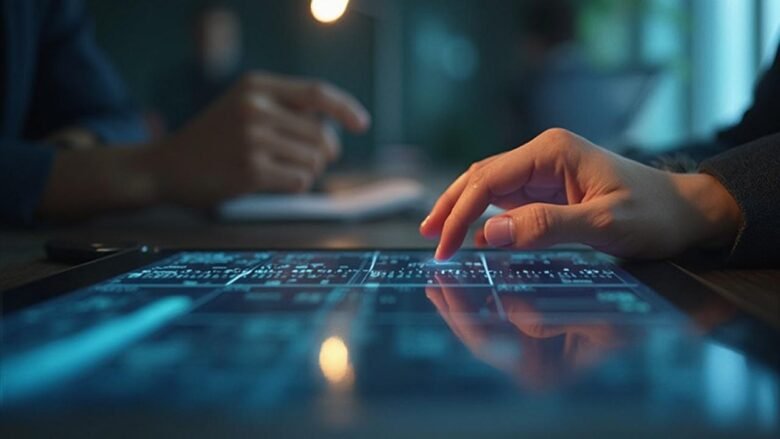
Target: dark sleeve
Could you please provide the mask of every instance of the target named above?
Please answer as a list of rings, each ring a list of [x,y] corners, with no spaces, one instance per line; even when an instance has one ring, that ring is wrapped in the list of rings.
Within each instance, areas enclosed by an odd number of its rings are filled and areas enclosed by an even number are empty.
[[[727,146],[733,146],[742,145],[755,139],[780,132],[780,82],[780,44],[772,65],[762,76],[754,90],[753,102],[738,124],[718,133],[717,140]]]
[[[45,145],[28,142],[9,140],[0,140],[0,187],[0,222],[23,224],[32,222],[34,213],[47,184],[55,149]]]
[[[29,137],[40,138],[59,129],[71,126],[85,127],[106,143],[131,143],[145,140],[146,134],[141,118],[129,97],[121,80],[104,55],[97,47],[83,3],[77,0],[70,1],[50,0],[43,9],[38,51],[34,94],[26,131]]]
[[[729,257],[729,263],[736,265],[749,265],[754,266],[776,264],[780,262],[780,132],[729,150],[704,161],[701,165],[700,170],[717,178],[737,201],[743,216],[743,223]]]

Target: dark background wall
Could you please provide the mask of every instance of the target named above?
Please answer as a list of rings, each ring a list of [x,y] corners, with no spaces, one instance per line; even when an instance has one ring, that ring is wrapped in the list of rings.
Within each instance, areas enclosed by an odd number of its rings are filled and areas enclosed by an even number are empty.
[[[234,0],[217,3],[232,6],[239,14],[243,27],[244,63],[247,68],[290,74],[321,77],[349,90],[371,108],[371,38],[370,23],[355,15],[345,16],[338,26],[326,27],[317,24],[311,18],[306,1],[274,0]],[[115,64],[142,108],[153,109],[158,92],[166,86],[166,81],[175,80],[174,72],[193,59],[194,22],[198,12],[208,2],[188,0],[135,0],[130,2],[119,0],[89,0],[87,4],[94,18],[96,38]],[[350,151],[370,151],[371,136],[361,139],[348,139]]]
[[[609,70],[650,64],[661,71],[657,87],[639,113],[630,134],[632,142],[659,150],[694,136],[703,136],[737,119],[749,102],[754,78],[771,59],[777,40],[775,30],[780,22],[780,0],[574,0],[578,6],[577,41],[591,62]],[[522,65],[518,61],[520,25],[529,0],[352,0],[352,5],[395,4],[401,9],[400,40],[403,78],[400,132],[392,141],[415,145],[438,161],[459,164],[517,145],[506,131],[513,125],[506,107]],[[221,0],[238,11],[242,21],[246,67],[326,79],[352,92],[371,110],[376,110],[374,88],[375,20],[353,8],[334,26],[315,23],[309,11],[309,0]],[[158,92],[175,79],[176,69],[192,58],[193,17],[209,0],[86,0],[95,19],[96,38],[118,67],[142,107],[153,108]],[[374,133],[361,137],[346,136],[346,161],[362,165],[373,158],[377,142]],[[729,60],[734,51],[761,55],[746,63],[734,63]],[[582,102],[571,103],[585,111],[599,111]]]
[[[517,2],[502,0],[479,2],[468,0],[436,0],[423,2],[399,1],[403,11],[402,31],[404,84],[403,137],[398,142],[421,144],[434,151],[444,150],[446,158],[482,154],[486,151],[503,147],[495,122],[498,116],[485,110],[495,107],[512,62],[513,33],[516,26]],[[315,22],[310,15],[308,0],[233,0],[218,2],[235,8],[242,19],[246,66],[253,69],[324,78],[354,93],[369,109],[373,109],[373,19],[361,13],[348,13],[336,25],[326,26]],[[171,73],[192,58],[194,17],[206,2],[194,0],[88,0],[87,4],[94,17],[96,37],[118,68],[141,106],[148,109],[155,105],[155,94],[171,80]],[[434,38],[433,45],[446,44],[452,38],[472,44],[478,59],[466,78],[451,78],[442,65],[443,54],[425,52],[425,36]],[[371,156],[375,139],[370,135],[346,140],[350,160],[362,161]],[[456,64],[459,50],[457,40],[449,56]],[[480,143],[485,149],[475,152],[474,142]]]

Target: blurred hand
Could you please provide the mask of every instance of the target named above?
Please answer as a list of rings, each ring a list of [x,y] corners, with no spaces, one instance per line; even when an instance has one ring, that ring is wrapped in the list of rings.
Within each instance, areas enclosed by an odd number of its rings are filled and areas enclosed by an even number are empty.
[[[337,133],[322,116],[335,120],[353,132],[363,132],[369,127],[370,119],[366,110],[357,100],[345,92],[326,83],[266,74],[248,74],[190,123],[153,151],[150,162],[158,162],[159,196],[164,200],[193,205],[209,205],[225,198],[248,192],[298,192],[308,190],[317,176],[321,174],[328,164],[339,156],[341,147]]]
[[[508,211],[488,220],[477,236],[477,244],[522,249],[540,248],[559,243],[581,242],[604,252],[623,257],[660,258],[670,256],[692,246],[722,247],[734,242],[741,220],[741,212],[734,199],[714,177],[704,174],[677,174],[654,169],[611,153],[566,130],[552,128],[525,145],[474,164],[443,193],[419,229],[425,237],[441,237],[435,258],[448,259],[461,246],[471,223],[477,220],[489,205],[493,204]]]

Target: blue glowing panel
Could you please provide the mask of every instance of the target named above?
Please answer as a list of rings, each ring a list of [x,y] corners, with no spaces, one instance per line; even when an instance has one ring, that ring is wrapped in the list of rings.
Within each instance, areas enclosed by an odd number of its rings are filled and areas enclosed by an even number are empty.
[[[312,406],[334,395],[351,395],[353,408],[392,401],[423,401],[427,404],[453,403],[536,404],[542,401],[589,406],[590,401],[622,401],[644,414],[653,400],[662,400],[675,410],[658,414],[662,419],[709,419],[708,387],[713,380],[707,357],[723,353],[702,340],[675,308],[605,255],[588,251],[495,252],[463,251],[447,263],[436,263],[426,251],[267,252],[182,252],[11,315],[3,323],[3,405],[16,410],[85,407],[159,408],[176,411],[207,408],[230,416]],[[778,381],[775,373],[758,374],[741,356],[732,362],[748,388],[759,377],[767,383],[767,395],[747,396],[738,409],[756,404],[755,397],[778,401]]]

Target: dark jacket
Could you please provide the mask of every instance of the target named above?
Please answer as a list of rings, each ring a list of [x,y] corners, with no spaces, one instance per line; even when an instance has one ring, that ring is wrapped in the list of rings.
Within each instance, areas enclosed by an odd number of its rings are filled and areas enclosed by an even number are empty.
[[[700,170],[712,175],[720,181],[736,200],[742,211],[744,222],[731,252],[729,262],[735,265],[771,265],[780,263],[780,173],[780,47],[772,65],[762,77],[755,90],[753,103],[738,124],[718,134],[718,140],[721,145],[727,145],[729,149],[702,162]]]
[[[41,140],[61,128],[76,126],[88,129],[106,143],[129,143],[143,140],[145,133],[141,119],[128,98],[123,83],[96,45],[81,1],[59,0],[0,0],[0,102],[0,222],[30,222],[45,188],[52,163],[54,148]]]

